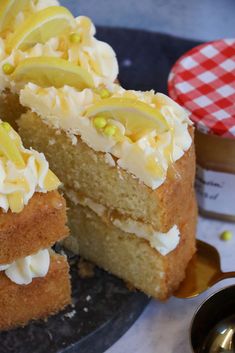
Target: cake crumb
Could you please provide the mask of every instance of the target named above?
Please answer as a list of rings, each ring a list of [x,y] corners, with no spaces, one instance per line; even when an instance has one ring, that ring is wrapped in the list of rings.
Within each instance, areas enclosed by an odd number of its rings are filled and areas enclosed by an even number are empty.
[[[110,153],[105,153],[104,160],[105,158],[105,163],[112,167],[115,167],[116,165],[115,161]]]
[[[49,145],[54,145],[56,142],[54,138],[50,138],[52,139],[49,139]]]
[[[118,175],[121,180],[124,180],[122,173],[120,170],[120,167],[117,167]]]
[[[81,278],[92,278],[94,275],[94,266],[93,264],[82,259],[80,259],[78,265],[78,273]]]
[[[91,296],[89,294],[86,298],[86,301],[90,302],[89,301],[91,300]]]
[[[86,307],[84,307],[83,310],[84,312],[88,312],[88,308]]]
[[[73,311],[64,314],[65,317],[70,319],[74,317],[76,313],[76,310],[71,310]]]
[[[125,282],[125,284],[128,290],[134,292],[136,291],[136,288],[129,282]]]

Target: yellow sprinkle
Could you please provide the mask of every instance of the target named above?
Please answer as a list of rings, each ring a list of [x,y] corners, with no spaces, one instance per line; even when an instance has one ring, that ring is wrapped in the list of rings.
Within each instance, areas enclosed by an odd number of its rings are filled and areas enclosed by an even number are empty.
[[[231,231],[225,231],[221,233],[220,238],[221,240],[228,241],[232,239],[233,235]]]
[[[9,123],[5,122],[1,122],[3,123],[1,124],[4,129],[8,132],[12,131],[11,130],[11,127]]]
[[[107,136],[111,136],[109,137],[113,136],[116,132],[116,126],[112,125],[107,125],[104,130],[104,134]]]
[[[105,89],[101,89],[100,93],[100,97],[102,98],[106,98],[110,97],[110,93],[107,89],[103,88]]]
[[[101,129],[105,127],[107,123],[107,122],[105,118],[101,116],[96,116],[98,117],[95,117],[93,121],[94,125],[97,129]]]
[[[3,72],[7,75],[8,75],[12,74],[14,70],[14,66],[13,65],[9,63],[5,63],[2,67]]]
[[[70,42],[71,42],[75,44],[80,43],[81,41],[81,36],[77,33],[73,33],[69,35]]]

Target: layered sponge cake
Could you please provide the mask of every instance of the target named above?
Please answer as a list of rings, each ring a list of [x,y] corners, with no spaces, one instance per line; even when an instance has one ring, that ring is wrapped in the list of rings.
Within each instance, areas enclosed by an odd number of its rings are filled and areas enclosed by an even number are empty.
[[[25,149],[19,136],[7,123],[0,121],[0,242],[1,246],[0,251],[0,329],[3,330],[18,326],[23,326],[33,319],[45,318],[51,314],[56,313],[70,303],[70,284],[68,263],[65,257],[54,253],[50,248],[57,241],[64,239],[68,234],[65,199],[56,191],[60,183],[57,177],[48,169],[48,163],[42,153]]]
[[[0,78],[1,100],[0,105],[4,118],[13,123],[21,115],[18,121],[19,131],[26,146],[44,152],[52,169],[62,181],[64,193],[69,207],[69,223],[73,234],[63,242],[67,248],[118,276],[135,287],[156,298],[164,299],[172,294],[184,277],[185,269],[195,250],[195,232],[197,211],[193,188],[195,168],[193,129],[185,111],[165,95],[153,91],[145,92],[126,90],[116,83],[118,68],[115,53],[109,45],[94,38],[95,29],[91,21],[85,17],[74,18],[64,7],[56,6],[34,10],[28,6],[20,9],[19,25],[3,31]],[[27,19],[27,10],[31,19]],[[11,113],[17,111],[17,116]]]
[[[63,182],[64,191],[69,204],[69,218],[72,234],[64,243],[70,250],[78,252],[85,258],[129,282],[135,287],[154,297],[164,299],[168,297],[184,277],[185,269],[195,250],[195,229],[197,212],[193,187],[195,168],[195,160],[193,142],[193,129],[185,111],[166,96],[152,92],[144,92],[127,91],[115,84],[109,87],[109,98],[102,98],[91,90],[87,89],[78,93],[71,87],[70,94],[66,96],[67,89],[43,89],[29,83],[21,92],[20,99],[22,105],[31,109],[19,119],[19,131],[27,146],[33,146],[46,154],[52,168]],[[63,110],[60,104],[60,114],[56,105],[64,91],[63,99],[74,99],[73,104],[67,104],[71,109]],[[93,96],[89,101],[84,98],[84,103],[76,99],[80,96]],[[47,99],[49,91],[53,98],[49,104]],[[73,109],[78,101],[79,112]]]

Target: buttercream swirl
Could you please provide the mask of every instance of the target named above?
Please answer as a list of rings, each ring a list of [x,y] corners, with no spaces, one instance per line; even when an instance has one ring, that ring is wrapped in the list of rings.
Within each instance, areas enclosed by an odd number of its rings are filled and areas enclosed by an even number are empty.
[[[20,285],[27,285],[31,283],[34,278],[45,277],[48,272],[50,264],[50,258],[49,251],[46,249],[41,250],[35,254],[17,260],[10,264],[0,265],[0,271],[5,271],[6,276],[13,282]]]
[[[68,43],[68,40],[65,46],[65,50],[68,60],[79,65],[91,73],[96,86],[102,83],[112,82],[117,78],[118,72],[118,65],[115,52],[110,45],[104,42],[100,41],[95,38],[96,30],[94,25],[88,17],[80,16],[75,19],[75,27],[72,31],[80,36],[80,43]]]
[[[49,191],[57,189],[60,184],[58,179],[49,169],[49,165],[43,153],[40,153],[32,149],[25,149],[19,136],[12,128],[8,133],[9,137],[9,141],[8,145],[4,145],[4,142],[0,140],[0,207],[6,213],[9,209],[13,212],[21,212],[24,206],[28,204],[29,200],[31,199],[35,192],[40,192],[45,193]],[[7,150],[12,148],[10,144],[14,145],[18,152],[19,152],[23,162],[23,166],[17,165],[15,161],[11,160],[8,156]]]
[[[19,49],[13,50],[8,56],[5,52],[5,46],[4,41],[0,42],[0,65],[1,67],[6,63],[8,63],[15,67],[23,60],[27,58],[40,57],[57,57],[65,59],[81,67],[89,72],[92,76],[95,86],[112,82],[117,78],[118,72],[118,65],[115,53],[111,46],[104,42],[98,40],[94,37],[96,32],[95,27],[90,19],[84,16],[80,16],[72,20],[70,32],[60,36],[51,38],[44,44],[38,43],[33,47],[23,51]],[[10,75],[6,75],[0,68],[0,92],[7,88],[16,94],[24,86],[24,82],[14,82]],[[71,41],[71,37],[75,33],[81,39],[77,42]],[[21,18],[20,22],[24,20]]]
[[[5,53],[4,55],[5,49],[3,44],[2,50],[3,54],[2,55],[3,58],[0,65],[1,66],[0,71],[0,92],[7,88],[14,93],[19,93],[20,89],[24,87],[24,82],[19,82],[17,83],[13,81],[9,75],[4,74],[3,70],[1,69],[4,64],[8,63],[15,67],[23,60],[27,58],[39,57],[43,56],[52,57],[62,57],[63,53],[58,50],[59,44],[59,38],[51,38],[48,42],[44,44],[38,43],[33,47],[25,51],[18,50],[13,50],[8,57]],[[1,42],[0,44],[0,54],[1,52]]]
[[[48,88],[44,89],[32,84],[28,84],[21,92],[20,97],[21,104],[36,112],[46,122],[53,127],[61,129],[65,131],[72,137],[72,142],[76,143],[75,135],[80,135],[82,140],[93,149],[100,152],[110,153],[116,158],[116,162],[119,166],[127,171],[153,189],[157,188],[163,183],[166,178],[167,172],[169,165],[181,158],[191,145],[192,141],[188,128],[191,123],[185,110],[165,95],[153,91],[145,92],[131,91],[125,90],[118,85],[114,84],[110,84],[108,88],[112,97],[120,97],[136,99],[137,101],[141,101],[160,111],[167,123],[168,127],[167,131],[160,133],[155,129],[139,137],[137,140],[133,141],[126,137],[126,128],[121,122],[110,118],[109,123],[116,126],[119,132],[119,140],[112,136],[107,136],[96,129],[92,120],[86,117],[86,110],[96,102],[102,99],[96,91],[90,89],[86,89],[80,92],[71,87],[64,87],[60,89]],[[169,148],[171,152],[169,155]]]

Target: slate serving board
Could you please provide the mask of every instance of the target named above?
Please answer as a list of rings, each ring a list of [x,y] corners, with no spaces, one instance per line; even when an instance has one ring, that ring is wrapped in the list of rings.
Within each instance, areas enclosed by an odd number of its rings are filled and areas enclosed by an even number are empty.
[[[73,291],[73,306],[58,314],[49,318],[47,322],[41,321],[35,322],[23,328],[0,333],[0,353],[102,353],[127,331],[141,313],[149,301],[148,297],[141,293],[129,291],[122,281],[96,267],[94,277],[87,279],[79,279],[77,265],[78,257],[70,256]],[[120,66],[119,80],[125,88],[143,90],[153,89],[167,94],[167,78],[171,67],[178,57],[199,43],[167,35],[135,30],[99,27],[97,37],[111,44],[117,54]]]

